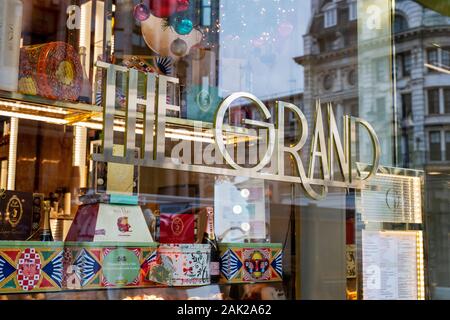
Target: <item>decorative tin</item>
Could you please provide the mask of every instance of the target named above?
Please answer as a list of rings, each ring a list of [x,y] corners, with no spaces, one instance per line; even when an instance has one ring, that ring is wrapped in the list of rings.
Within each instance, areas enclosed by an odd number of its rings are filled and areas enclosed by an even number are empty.
[[[157,243],[129,243],[125,244],[103,243],[67,243],[66,241],[64,251],[64,272],[65,276],[64,283],[68,289],[92,289],[107,288],[140,287],[145,286],[143,278],[148,269],[148,259],[155,254]]]
[[[63,269],[63,242],[38,242],[0,241],[0,293],[36,292],[39,291],[58,291],[62,289]]]
[[[142,287],[156,284],[143,279],[148,272],[148,265],[156,253],[157,243],[132,243],[124,244],[75,242],[71,243],[55,242],[34,242],[0,241],[0,293],[12,293],[50,291],[135,287]]]
[[[236,283],[259,282],[265,282],[282,281],[282,244],[256,243],[220,243],[219,245],[221,260],[221,283]]]
[[[52,99],[75,101],[79,97],[83,81],[83,71],[79,56],[75,49],[70,44],[63,42],[53,42],[49,43],[22,47],[20,52],[19,83],[19,91],[26,94],[38,95]]]
[[[157,253],[153,258],[149,265],[147,279],[152,281],[170,286],[191,286],[206,285],[210,284],[210,275],[209,271],[210,255],[210,245],[206,244],[166,244],[159,246]]]

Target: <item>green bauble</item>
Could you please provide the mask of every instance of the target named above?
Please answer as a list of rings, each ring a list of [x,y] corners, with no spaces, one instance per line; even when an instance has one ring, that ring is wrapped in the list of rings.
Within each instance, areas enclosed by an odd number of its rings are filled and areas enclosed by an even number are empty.
[[[193,29],[193,23],[190,19],[186,18],[176,18],[173,24],[173,27],[176,32],[181,35],[186,35],[190,33]]]

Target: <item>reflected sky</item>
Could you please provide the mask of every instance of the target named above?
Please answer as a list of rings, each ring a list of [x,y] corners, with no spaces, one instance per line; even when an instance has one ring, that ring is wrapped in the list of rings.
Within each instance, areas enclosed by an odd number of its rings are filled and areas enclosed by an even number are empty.
[[[302,36],[306,31],[310,17],[310,0],[227,0],[220,3],[220,38],[219,79],[220,95],[224,96],[232,92],[245,91],[252,93],[262,99],[285,96],[303,91],[303,72],[302,67],[295,63],[293,58],[303,54],[303,40]]]

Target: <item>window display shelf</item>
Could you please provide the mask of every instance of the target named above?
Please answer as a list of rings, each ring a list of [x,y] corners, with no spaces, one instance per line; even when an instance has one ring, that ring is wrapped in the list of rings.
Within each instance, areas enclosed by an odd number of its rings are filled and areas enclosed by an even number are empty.
[[[64,125],[76,125],[98,130],[102,130],[103,110],[101,106],[77,102],[53,100],[38,96],[4,91],[0,90],[0,115],[47,122]],[[184,129],[192,131],[192,128],[197,127],[203,131],[211,130],[215,126],[210,122],[203,122],[187,119],[172,117],[166,117],[166,128],[173,129]],[[252,132],[245,128],[232,126],[224,124],[223,128],[227,139],[244,136],[246,137],[253,136]],[[122,110],[116,110],[115,115],[115,124],[120,128],[124,128],[124,120],[126,117],[126,112]],[[142,126],[144,115],[142,112],[137,112],[137,124]],[[226,131],[234,131],[231,133]]]

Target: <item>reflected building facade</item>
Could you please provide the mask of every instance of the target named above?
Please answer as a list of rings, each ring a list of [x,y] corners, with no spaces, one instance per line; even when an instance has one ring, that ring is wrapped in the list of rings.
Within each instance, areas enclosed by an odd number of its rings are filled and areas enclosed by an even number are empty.
[[[450,171],[450,42],[448,35],[450,28],[450,19],[409,0],[396,1],[395,13],[391,29],[394,46],[395,61],[378,54],[382,49],[370,49],[366,55],[364,45],[375,46],[361,41],[361,25],[358,21],[359,8],[356,0],[340,1],[312,0],[311,17],[308,30],[304,37],[304,55],[294,59],[304,70],[304,109],[309,122],[313,121],[315,99],[320,99],[322,103],[332,102],[337,120],[342,123],[342,115],[348,114],[368,119],[373,124],[382,143],[382,153],[392,153],[391,157],[382,159],[382,164],[392,166],[422,170],[426,173],[424,203],[429,256],[428,264],[429,284],[433,297],[449,297],[446,288],[450,287],[450,249],[448,236],[450,228],[450,186],[448,182]],[[363,155],[366,146],[360,138],[359,150]],[[395,90],[383,90],[383,86],[389,87],[392,83]],[[392,146],[383,145],[385,140],[391,140]]]

